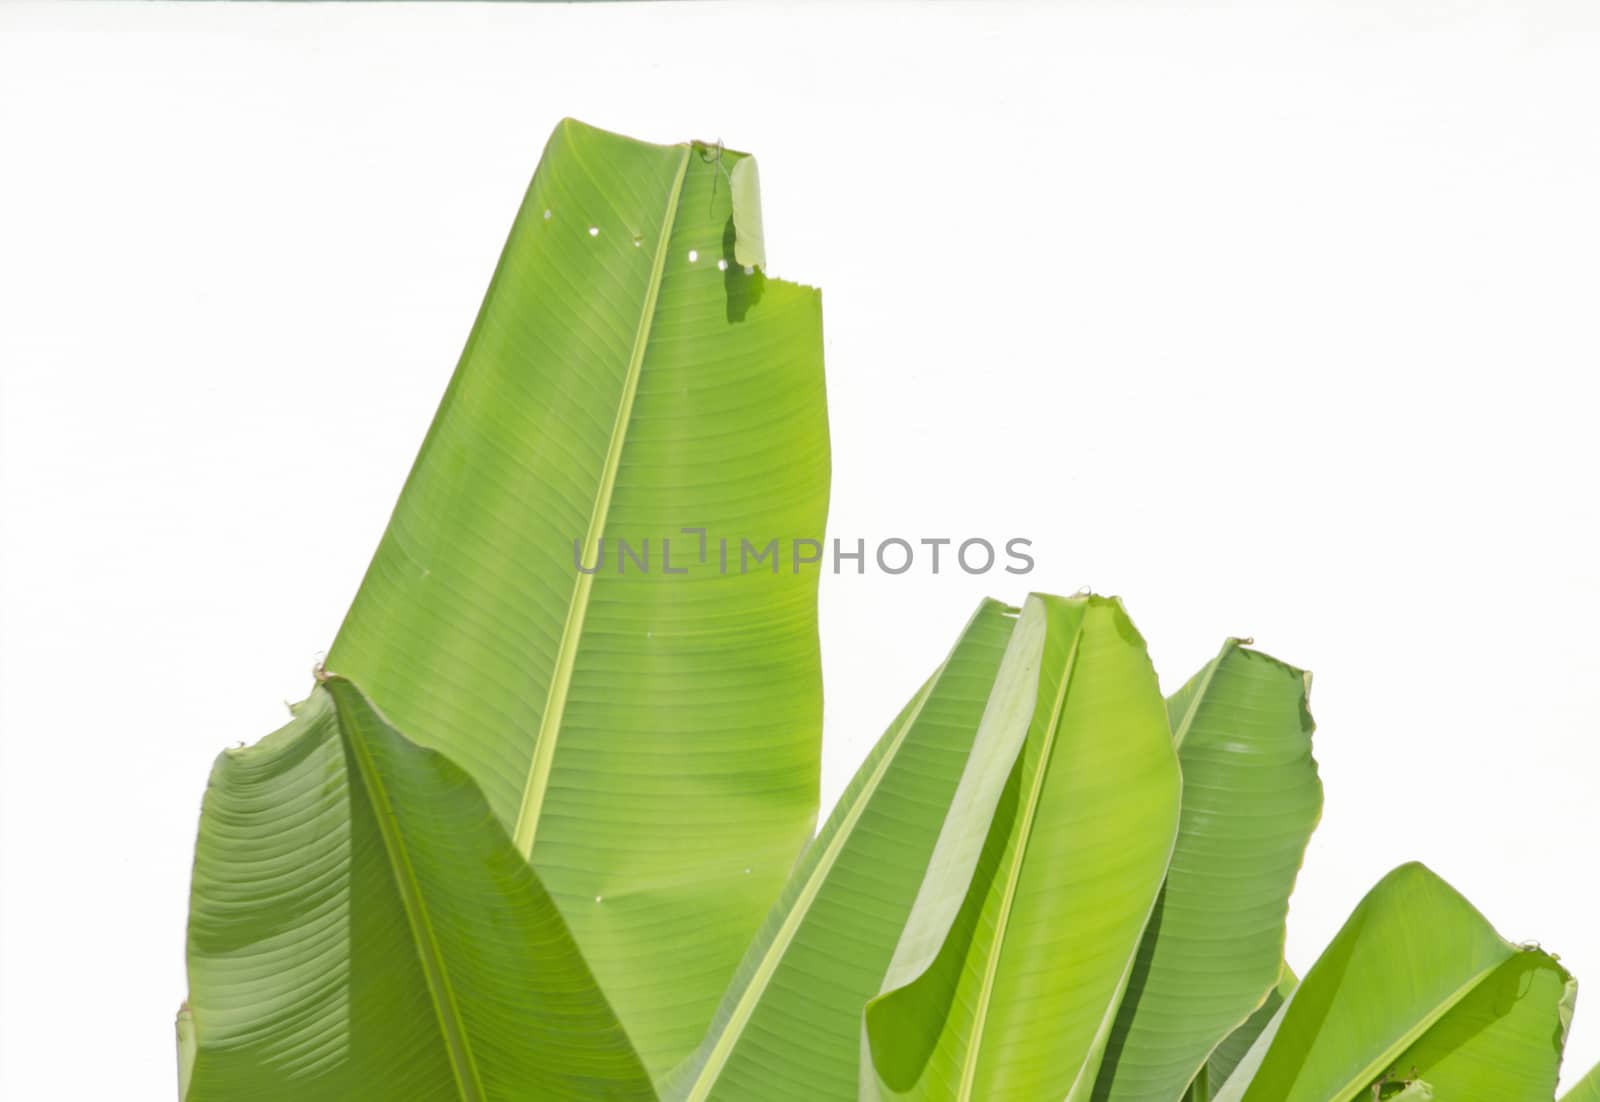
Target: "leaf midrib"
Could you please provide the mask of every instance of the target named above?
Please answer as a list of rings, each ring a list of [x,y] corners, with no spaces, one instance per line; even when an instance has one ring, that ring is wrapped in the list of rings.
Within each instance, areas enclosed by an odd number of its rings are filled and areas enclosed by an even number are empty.
[[[514,845],[526,859],[532,854],[554,758],[592,586],[597,574],[577,569],[566,616],[513,833]],[[585,537],[580,563],[594,561],[606,522],[657,304],[692,148],[685,144],[671,189],[642,306],[605,461]]]
[[[422,892],[405,843],[399,833],[397,819],[364,737],[360,733],[361,728],[342,697],[343,687],[331,681],[324,685],[333,701],[340,732],[352,750],[364,786],[367,791],[412,934],[462,1102],[483,1102],[486,1096]]]
[[[1508,956],[1485,968],[1451,993],[1398,1038],[1376,1058],[1345,1084],[1327,1097],[1327,1102],[1342,1102],[1356,1092],[1364,1089],[1395,1060],[1431,1029],[1486,979],[1491,974],[1512,958]]]
[[[1068,690],[1075,667],[1079,648],[1089,611],[1086,607],[1076,627],[1065,663],[1032,783],[1020,823],[1022,831],[1000,903],[1000,910],[976,1004],[970,1042],[964,1056],[962,1074],[956,1096],[959,1102],[970,1102],[987,1018],[1009,921],[1043,789],[1043,785],[1058,732]]]

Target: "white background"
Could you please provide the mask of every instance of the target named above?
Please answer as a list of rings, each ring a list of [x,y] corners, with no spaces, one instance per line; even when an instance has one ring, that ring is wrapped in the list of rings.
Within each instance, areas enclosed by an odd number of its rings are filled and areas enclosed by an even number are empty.
[[[4,479],[0,960],[0,1098],[173,1099],[172,1015],[180,1000],[188,870],[200,795],[214,753],[276,727],[339,623],[446,382],[544,139],[563,114],[657,141],[718,138],[760,154],[772,271],[824,287],[835,474],[831,535],[1034,539],[1034,575],[828,577],[822,605],[827,691],[825,803],[953,639],[979,596],[1094,588],[1124,595],[1172,688],[1234,633],[1312,670],[1327,807],[1294,899],[1288,957],[1303,971],[1369,885],[1399,861],[1422,858],[1474,899],[1511,939],[1539,939],[1600,991],[1600,804],[1596,378],[1600,348],[1600,16],[1590,4],[1378,3],[1333,5],[763,6],[0,7],[0,374]],[[1566,1080],[1600,1056],[1600,995],[1578,1009]]]

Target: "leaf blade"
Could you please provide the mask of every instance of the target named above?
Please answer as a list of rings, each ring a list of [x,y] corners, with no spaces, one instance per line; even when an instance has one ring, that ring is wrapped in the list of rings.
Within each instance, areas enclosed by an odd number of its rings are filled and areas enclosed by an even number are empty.
[[[1159,901],[1141,945],[1138,967],[1122,1006],[1094,1095],[1115,1102],[1179,1096],[1221,1042],[1255,1012],[1280,978],[1289,898],[1310,836],[1321,814],[1322,790],[1311,748],[1312,722],[1308,704],[1309,674],[1228,640],[1217,656],[1167,702],[1183,773],[1184,797],[1178,839]]]
[[[329,655],[329,666],[358,680],[400,728],[463,766],[535,865],[653,1071],[662,1074],[696,1045],[727,981],[815,823],[820,772],[821,680],[815,601],[829,467],[818,293],[738,266],[726,166],[743,154],[636,142],[568,121],[553,136],[518,215],[467,346],[369,569]]]

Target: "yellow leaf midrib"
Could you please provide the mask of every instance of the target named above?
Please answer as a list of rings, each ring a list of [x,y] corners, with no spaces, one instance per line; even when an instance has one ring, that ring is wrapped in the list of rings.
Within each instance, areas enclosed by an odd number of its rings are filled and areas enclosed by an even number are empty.
[[[513,831],[514,845],[525,858],[532,855],[552,768],[589,599],[596,574],[577,569],[548,690]],[[585,536],[580,562],[594,562],[605,527],[655,313],[692,147],[682,145],[679,164],[667,201],[663,225],[652,260],[651,272],[640,313],[607,452]]]
[[[484,1102],[486,1096],[455,995],[407,847],[399,835],[397,819],[361,730],[341,696],[346,688],[330,681],[324,685],[333,701],[340,733],[351,749],[366,790],[402,902],[441,1031],[442,1038],[462,1102]]]
[[[956,1096],[958,1102],[972,1102],[979,1057],[987,1015],[991,1003],[1006,934],[1042,793],[1045,776],[1058,732],[1088,613],[1087,608],[1078,622],[1065,663],[1025,807],[1019,821],[1021,832],[1002,896],[990,951],[977,999],[970,1039],[964,1055],[962,1073]]]

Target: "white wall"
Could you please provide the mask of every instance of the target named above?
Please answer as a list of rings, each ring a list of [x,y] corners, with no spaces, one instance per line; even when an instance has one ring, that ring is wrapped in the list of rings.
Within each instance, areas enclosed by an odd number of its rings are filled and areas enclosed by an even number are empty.
[[[343,615],[458,352],[545,135],[563,114],[659,141],[715,137],[760,153],[773,271],[824,286],[836,479],[831,529],[838,537],[1020,535],[1036,541],[1035,588],[1123,593],[1169,685],[1177,685],[1232,632],[1314,671],[1327,809],[1293,904],[1289,957],[1303,970],[1371,882],[1402,859],[1422,858],[1472,897],[1510,938],[1537,938],[1600,986],[1600,894],[1592,874],[1600,806],[1596,381],[1600,271],[1600,16],[1589,4],[1408,4],[962,6],[362,6],[0,6],[0,406],[4,488],[0,1097],[173,1098],[171,1016],[183,993],[182,942],[193,828],[210,758],[277,725]],[[830,577],[822,590],[828,697],[825,799],[831,801],[872,739],[939,658],[981,593],[1021,598],[1017,578]],[[1600,997],[1579,1009],[1566,1079],[1600,1056]]]

